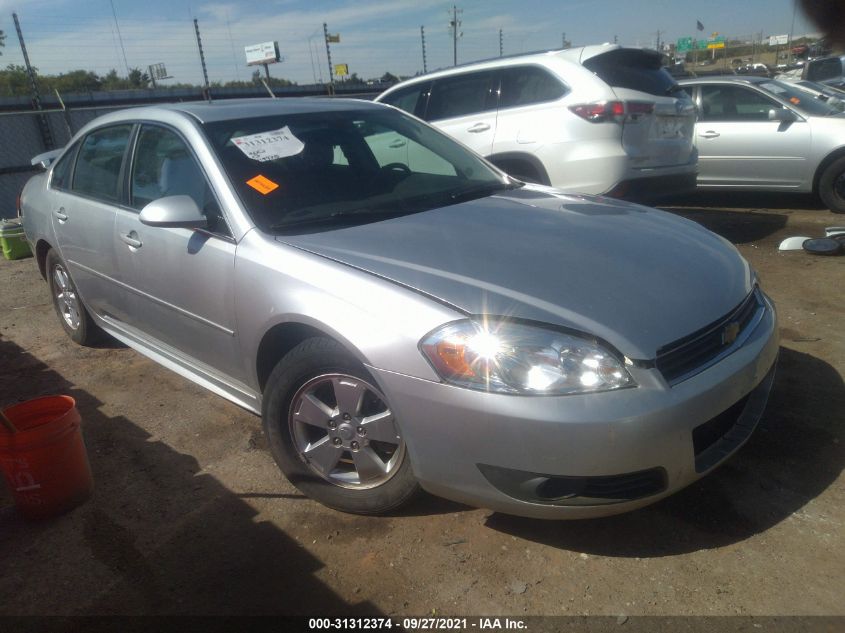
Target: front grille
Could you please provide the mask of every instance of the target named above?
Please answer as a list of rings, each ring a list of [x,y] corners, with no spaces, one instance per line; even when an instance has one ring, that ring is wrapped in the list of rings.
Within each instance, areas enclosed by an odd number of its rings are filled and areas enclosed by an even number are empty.
[[[740,305],[722,318],[687,336],[661,348],[657,351],[656,367],[670,384],[675,384],[703,370],[732,348],[739,345],[761,314],[764,304],[756,288]],[[733,339],[725,337],[731,327],[738,327],[737,331],[731,332]]]
[[[658,468],[616,475],[598,476],[557,476],[510,469],[478,463],[478,467],[490,483],[498,489],[511,497],[527,502],[563,506],[596,505],[625,502],[658,494],[664,491],[667,485],[667,476],[664,469]]]

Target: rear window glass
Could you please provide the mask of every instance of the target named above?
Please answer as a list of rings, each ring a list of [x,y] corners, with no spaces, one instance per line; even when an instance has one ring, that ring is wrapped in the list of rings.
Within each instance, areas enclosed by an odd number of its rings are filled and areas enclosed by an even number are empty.
[[[486,71],[453,76],[435,80],[432,89],[425,118],[433,121],[478,113],[496,109],[496,101],[493,89],[496,72]]]
[[[519,66],[503,69],[499,104],[500,108],[521,106],[557,100],[567,93],[566,87],[546,70],[535,66]]]
[[[119,125],[98,130],[88,135],[82,143],[75,166],[73,178],[73,191],[111,202],[118,200],[118,192],[119,176],[124,155],[133,125]]]
[[[78,142],[66,152],[64,154],[56,164],[53,169],[51,180],[51,187],[58,189],[70,189],[70,177],[71,169],[76,152],[78,148]]]
[[[669,95],[676,91],[677,84],[666,69],[662,67],[661,56],[655,52],[625,49],[618,49],[586,60],[583,65],[612,87],[637,90],[654,95]]]

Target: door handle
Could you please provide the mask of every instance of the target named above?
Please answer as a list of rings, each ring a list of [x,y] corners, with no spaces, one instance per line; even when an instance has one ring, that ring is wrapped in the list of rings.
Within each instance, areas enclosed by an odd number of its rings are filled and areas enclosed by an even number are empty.
[[[720,135],[721,134],[717,132],[712,130],[707,131],[699,134],[700,137],[705,138],[712,138],[719,137]]]
[[[476,123],[467,129],[467,132],[472,133],[478,133],[486,131],[490,129],[490,125],[485,123]]]
[[[137,234],[133,231],[127,234],[120,234],[120,239],[126,244],[131,247],[135,248],[139,248],[142,246],[142,242],[137,238]]]
[[[406,141],[401,139],[396,139],[387,146],[390,148],[397,149],[405,146],[406,145]]]
[[[63,206],[54,211],[54,216],[62,223],[67,221],[68,217]]]

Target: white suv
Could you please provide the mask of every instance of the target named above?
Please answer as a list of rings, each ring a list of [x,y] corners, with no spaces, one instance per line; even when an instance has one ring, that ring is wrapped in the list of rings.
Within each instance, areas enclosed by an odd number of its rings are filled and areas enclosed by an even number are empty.
[[[397,84],[375,99],[411,113],[443,130],[515,177],[576,192],[644,199],[695,189],[698,156],[693,141],[695,104],[661,65],[661,55],[655,51],[628,48],[607,44],[566,50],[499,58],[434,72]],[[395,147],[398,163],[409,159],[401,154],[409,147]]]

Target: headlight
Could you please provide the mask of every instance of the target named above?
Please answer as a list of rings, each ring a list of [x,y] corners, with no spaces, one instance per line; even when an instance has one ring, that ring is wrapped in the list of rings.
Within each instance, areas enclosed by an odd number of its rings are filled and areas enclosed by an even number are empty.
[[[474,389],[504,393],[547,395],[561,395],[612,390],[636,385],[623,362],[596,342],[580,337],[534,326],[502,321],[481,322],[466,320],[452,323],[438,329],[421,341],[421,349],[441,377],[449,383]]]

